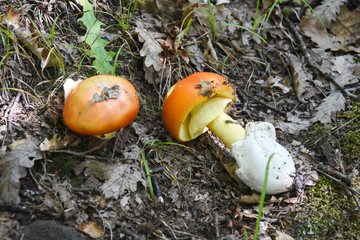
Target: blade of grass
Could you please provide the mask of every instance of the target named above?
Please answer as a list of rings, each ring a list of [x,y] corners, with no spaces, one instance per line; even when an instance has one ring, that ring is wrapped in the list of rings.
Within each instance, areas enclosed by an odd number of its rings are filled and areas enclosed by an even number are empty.
[[[37,97],[30,93],[26,91],[21,89],[8,87],[9,88],[0,88],[0,92],[2,90],[12,90],[22,92],[34,98],[38,98]]]
[[[265,37],[265,32],[268,21],[275,6],[278,4],[279,0],[276,0],[271,6],[269,9],[269,13],[267,15],[264,25],[263,33],[263,37]]]
[[[326,29],[325,25],[320,17],[316,12],[310,5],[306,0],[301,0],[306,6],[307,4],[307,8],[308,6],[310,10],[311,8],[311,10],[315,15],[324,29]]]
[[[150,170],[145,154],[145,150],[146,146],[154,147],[155,148],[160,148],[156,151],[163,151],[163,150],[167,151],[172,152],[171,150],[166,147],[166,145],[177,146],[185,148],[189,148],[186,146],[178,143],[170,142],[163,142],[158,139],[154,139],[146,142],[141,150],[141,163],[145,168],[145,172],[147,176],[149,187],[150,193],[152,198],[155,199],[154,191],[151,179],[151,175]],[[192,170],[190,160],[188,161],[189,165],[190,176],[188,182],[190,182],[192,174]],[[179,157],[184,157],[179,154],[173,153],[174,154]]]
[[[208,1],[210,9],[211,16],[210,18],[212,26],[214,38],[213,40],[217,39],[216,38],[216,33],[217,31],[216,26],[216,22],[213,9],[211,3],[211,1],[209,0]]]
[[[254,236],[254,240],[256,240],[257,239],[260,226],[261,216],[262,218],[262,212],[264,204],[267,187],[269,171],[269,166],[272,159],[275,154],[274,152],[269,158],[267,162],[265,174],[263,187],[262,189],[260,201],[259,206],[258,218],[257,218],[255,231]]]
[[[261,39],[264,43],[267,43],[265,39],[258,34],[251,30],[247,28],[237,24],[223,24],[220,26],[218,27],[221,28],[227,26],[232,26],[237,27],[249,32],[254,35]]]
[[[146,175],[148,180],[149,188],[152,199],[155,199],[154,191],[153,189],[151,177],[150,171],[147,160],[145,156],[144,148],[143,150],[142,148],[141,155],[141,164],[143,164],[145,168]]]
[[[181,42],[182,42],[186,34],[187,33],[191,23],[192,23],[193,19],[194,18],[190,18],[184,32],[183,36],[181,38]]]
[[[115,75],[115,73],[117,65],[117,61],[120,54],[124,45],[126,44],[124,42],[120,47],[115,56],[113,69],[112,74],[113,75]]]
[[[261,17],[258,19],[258,14],[260,6],[260,0],[257,0],[257,3],[255,16],[253,26],[252,32],[253,30],[254,32],[257,26],[259,21],[260,21]]]

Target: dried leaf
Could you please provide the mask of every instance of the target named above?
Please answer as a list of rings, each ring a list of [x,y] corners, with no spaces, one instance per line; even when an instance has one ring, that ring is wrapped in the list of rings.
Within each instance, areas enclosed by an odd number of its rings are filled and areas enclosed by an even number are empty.
[[[124,150],[123,151],[124,159],[139,159],[141,152],[141,148],[136,144],[132,144],[127,146],[126,146]]]
[[[210,98],[210,97],[213,92],[212,85],[211,87],[211,82],[209,81],[207,81],[203,79],[201,79],[199,83],[200,84],[195,85],[195,89],[196,88],[200,89],[199,93],[197,94],[200,95]]]
[[[5,202],[20,203],[20,198],[18,194],[20,189],[20,178],[26,177],[26,168],[30,168],[34,166],[34,161],[42,159],[42,156],[37,145],[33,141],[25,139],[18,141],[9,146],[12,151],[5,153],[0,162],[2,173],[0,180],[0,200]]]
[[[345,5],[341,7],[341,11],[337,18],[336,24],[332,25],[332,31],[334,32],[336,41],[340,41],[341,43],[346,44],[356,43],[357,40],[359,40],[360,32],[360,10],[356,9],[349,11],[347,7]]]
[[[195,45],[190,45],[188,49],[189,53],[189,57],[192,64],[194,64],[196,67],[197,71],[201,71],[200,72],[204,70],[204,63],[206,62],[205,57],[202,51],[199,46],[194,44]]]
[[[99,179],[104,180],[109,179],[111,175],[111,171],[114,167],[113,164],[100,162],[93,160],[87,160],[83,162],[82,162],[76,166],[75,165],[74,171],[76,175],[79,175],[84,169],[84,174],[86,177],[89,176],[94,176]]]
[[[302,18],[302,28],[305,34],[311,38],[313,42],[317,44],[322,50],[330,49],[334,51],[351,51],[360,52],[360,48],[352,46],[349,43],[354,43],[359,39],[360,27],[360,13],[356,9],[350,12],[344,4],[346,0],[328,0],[323,2],[323,4],[314,9],[322,19],[326,27],[331,30],[334,36],[330,36],[327,30],[321,24],[315,15],[311,12]]]
[[[81,231],[87,234],[93,238],[98,238],[104,235],[104,234],[103,230],[99,227],[97,223],[93,222],[88,222],[90,223],[81,223],[78,228]]]
[[[270,76],[266,81],[266,83],[268,87],[277,88],[281,90],[282,90],[282,92],[286,94],[287,93],[291,91],[291,90],[288,83],[285,79],[278,76],[274,77]]]
[[[312,18],[304,16],[302,19],[302,31],[303,29],[305,35],[311,38],[311,40],[315,43],[321,48],[325,50],[330,49],[335,47],[335,45],[333,41],[330,37],[326,29],[324,29],[320,22],[315,18]]]
[[[208,40],[206,44],[206,49],[204,53],[205,56],[208,63],[215,67],[217,67],[219,63],[216,51],[214,47],[213,46],[212,42],[210,38],[208,38]]]
[[[71,135],[67,135],[63,137],[60,137],[56,134],[55,134],[52,139],[48,140],[47,137],[39,146],[39,150],[42,151],[48,151],[62,149],[66,147],[73,146],[75,146],[79,144],[80,140],[77,136]]]
[[[336,93],[332,93],[324,99],[320,105],[316,108],[317,111],[311,121],[314,122],[320,121],[322,123],[330,123],[332,114],[345,109],[345,103],[346,101],[344,97],[341,92],[334,92]]]
[[[138,33],[139,37],[139,40],[144,42],[143,46],[140,51],[140,56],[145,57],[144,66],[148,68],[153,67],[156,72],[160,71],[162,69],[163,65],[163,64],[159,55],[159,54],[163,52],[163,50],[161,46],[158,41],[157,41],[148,33],[146,29],[143,29],[137,28],[134,30]],[[147,81],[151,83],[152,79],[147,79]]]
[[[289,57],[292,70],[292,75],[294,88],[299,101],[304,101],[304,98],[309,98],[315,95],[316,91],[313,87],[313,86],[310,82],[311,77],[308,74],[303,68],[301,60],[296,56],[290,53]]]
[[[43,40],[39,35],[39,33],[21,25],[20,20],[19,22],[20,14],[13,9],[6,12],[2,17],[2,23],[7,24],[11,27],[17,39],[26,46],[26,48],[30,50],[33,54],[41,60],[41,68],[49,67],[53,66],[58,63],[57,59],[50,52],[50,49],[46,45]],[[46,58],[51,54],[50,61]]]
[[[277,129],[281,129],[284,132],[292,134],[298,133],[299,131],[307,129],[310,125],[310,122],[306,119],[299,117],[299,115],[303,115],[302,111],[301,113],[300,113],[296,111],[292,112],[287,112],[287,121],[285,122],[281,120],[276,120],[275,123],[274,123]]]
[[[118,199],[122,195],[129,191],[133,192],[137,190],[137,187],[139,182],[144,186],[146,186],[146,182],[145,178],[138,165],[134,163],[130,164],[123,164],[119,163],[114,166],[110,172],[110,177],[100,188],[106,198],[113,198]]]
[[[99,102],[104,102],[109,99],[114,99],[118,98],[119,95],[121,91],[121,89],[119,85],[115,85],[110,88],[104,87],[101,92],[100,95],[96,93],[93,95],[92,100],[88,103],[93,104]]]
[[[355,61],[353,56],[351,55],[342,55],[344,56],[333,57],[331,63],[332,61],[333,67],[332,65],[331,70],[336,74],[335,78],[338,83],[342,86],[347,86],[345,85],[353,84],[358,82],[358,76],[355,75],[354,72],[359,66]]]
[[[319,16],[320,16],[326,27],[330,27],[332,22],[336,20],[337,16],[340,11],[340,7],[346,3],[348,1],[346,0],[324,0],[321,5],[317,6],[314,10],[318,15]]]
[[[277,230],[276,229],[275,240],[294,240],[294,238],[289,235],[288,235]]]
[[[172,54],[176,53],[175,52],[174,46],[174,42],[172,38],[170,37],[169,36],[166,40],[162,39],[157,39],[157,40],[161,45],[163,48],[164,49]]]
[[[48,140],[47,138],[40,144],[39,149],[41,151],[46,151],[60,149],[59,142],[60,144],[60,138],[56,135],[54,135],[52,139]]]

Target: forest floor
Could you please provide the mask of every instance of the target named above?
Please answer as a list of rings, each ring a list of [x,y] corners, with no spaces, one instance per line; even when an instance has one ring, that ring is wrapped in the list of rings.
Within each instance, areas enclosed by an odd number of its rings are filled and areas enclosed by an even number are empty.
[[[162,103],[166,93],[172,85],[195,72],[215,72],[226,78],[231,84],[238,96],[229,113],[235,120],[245,126],[250,122],[264,121],[272,123],[276,129],[277,141],[289,151],[295,163],[296,173],[292,187],[287,192],[275,195],[267,195],[258,232],[258,239],[356,239],[360,234],[359,198],[360,187],[359,168],[360,158],[360,4],[357,0],[289,1],[262,0],[258,6],[256,1],[156,0],[142,1],[102,0],[96,1],[10,0],[0,2],[0,81],[0,239],[249,239],[253,239],[259,210],[260,194],[232,179],[222,164],[234,160],[229,152],[210,131],[189,142],[180,142],[170,136],[162,121]],[[128,79],[136,88],[140,102],[139,113],[133,122],[118,132],[115,138],[105,140],[72,132],[65,125],[62,116],[64,101],[63,85],[66,79],[81,80],[100,74],[112,74]],[[158,190],[152,196],[145,165],[152,170],[152,185]]]

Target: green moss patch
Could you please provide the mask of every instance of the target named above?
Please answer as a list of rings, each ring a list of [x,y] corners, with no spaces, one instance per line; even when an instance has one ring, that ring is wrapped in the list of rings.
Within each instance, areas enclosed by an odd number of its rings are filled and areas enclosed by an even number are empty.
[[[357,239],[360,234],[360,219],[359,212],[355,211],[355,204],[344,188],[338,185],[331,180],[321,176],[321,181],[314,187],[307,189],[305,192],[307,198],[306,202],[299,205],[295,212],[291,214],[290,220],[291,224],[289,230],[290,234],[296,239]]]

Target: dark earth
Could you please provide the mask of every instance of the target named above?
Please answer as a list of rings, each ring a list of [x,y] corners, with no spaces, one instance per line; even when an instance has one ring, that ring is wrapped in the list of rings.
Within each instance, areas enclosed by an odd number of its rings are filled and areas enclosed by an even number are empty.
[[[234,160],[229,149],[210,131],[189,142],[180,142],[170,136],[163,125],[161,112],[163,99],[171,85],[196,72],[215,72],[225,77],[237,92],[237,99],[228,114],[244,126],[249,122],[262,121],[270,122],[276,127],[277,139],[292,155],[297,171],[294,183],[288,192],[266,197],[258,234],[258,239],[359,239],[360,233],[359,207],[360,105],[360,15],[360,5],[358,0],[324,1],[259,1],[258,10],[256,0],[240,1],[160,0],[140,1],[104,0],[91,2],[95,11],[89,11],[103,24],[95,39],[105,39],[104,53],[115,52],[109,64],[115,67],[113,73],[94,64],[95,54],[83,36],[87,36],[87,27],[79,20],[84,16],[83,1],[26,0],[22,1],[1,1],[0,46],[0,141],[0,239],[254,239],[261,195],[231,178],[224,166]],[[129,80],[136,88],[140,102],[139,114],[131,124],[118,131],[115,138],[105,140],[95,137],[76,134],[66,127],[62,118],[64,99],[63,85],[66,79],[84,79],[101,73],[117,75]],[[151,194],[147,176],[151,179],[155,194]],[[319,22],[314,13],[319,13],[323,26]],[[254,29],[252,33],[238,26]],[[147,166],[151,174],[147,175]]]

